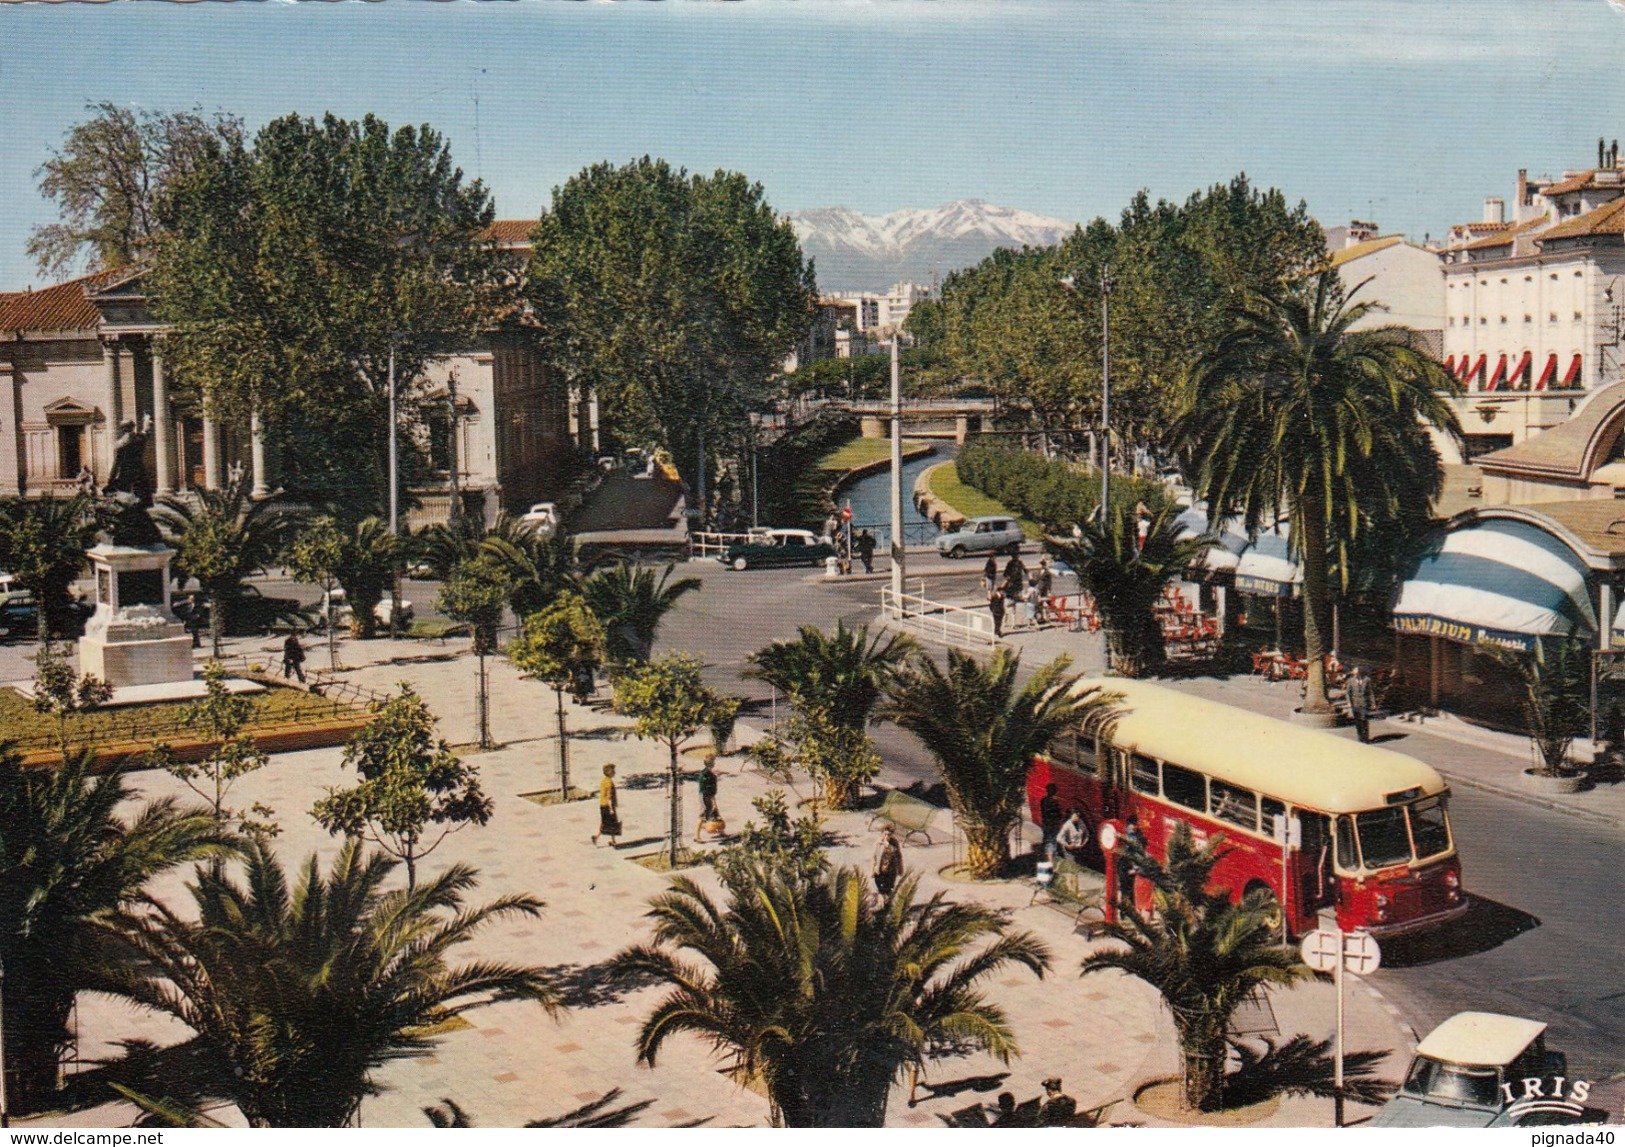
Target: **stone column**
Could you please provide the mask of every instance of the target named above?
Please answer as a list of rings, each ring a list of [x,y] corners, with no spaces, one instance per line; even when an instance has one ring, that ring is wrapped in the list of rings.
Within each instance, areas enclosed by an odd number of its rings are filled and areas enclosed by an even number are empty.
[[[162,356],[155,346],[151,352],[155,462],[155,493],[161,496],[172,493],[175,487],[172,449],[174,442],[174,430],[167,383]]]
[[[259,499],[268,498],[271,492],[267,480],[266,457],[263,422],[257,410],[252,413],[250,426],[252,482],[251,498]]]
[[[203,442],[204,486],[206,490],[220,490],[224,485],[222,449],[220,425],[212,415],[205,414],[203,418]]]
[[[106,371],[103,404],[105,430],[103,443],[101,472],[98,476],[98,485],[105,485],[111,475],[114,463],[115,449],[123,419],[120,377],[119,348],[115,341],[103,341],[102,347]]]

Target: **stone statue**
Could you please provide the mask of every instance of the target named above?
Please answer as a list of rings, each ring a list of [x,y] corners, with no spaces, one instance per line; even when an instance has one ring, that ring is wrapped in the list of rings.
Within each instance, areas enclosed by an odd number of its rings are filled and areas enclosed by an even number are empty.
[[[146,469],[144,456],[151,429],[151,417],[145,415],[139,429],[134,422],[123,422],[114,450],[114,460],[103,493],[108,495],[131,494],[143,508],[152,504],[153,486],[152,480]]]

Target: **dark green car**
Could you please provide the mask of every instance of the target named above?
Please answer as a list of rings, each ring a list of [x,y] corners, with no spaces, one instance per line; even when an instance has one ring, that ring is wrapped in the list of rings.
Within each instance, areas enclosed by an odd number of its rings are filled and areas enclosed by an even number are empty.
[[[818,538],[809,531],[797,529],[771,529],[753,535],[752,540],[728,546],[717,558],[722,564],[734,570],[790,566],[818,566],[837,554],[834,547]]]

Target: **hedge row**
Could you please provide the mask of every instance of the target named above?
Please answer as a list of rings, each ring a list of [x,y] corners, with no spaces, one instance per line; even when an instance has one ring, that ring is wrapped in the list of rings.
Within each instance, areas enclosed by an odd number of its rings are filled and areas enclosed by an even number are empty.
[[[1047,528],[1064,530],[1096,514],[1100,497],[1099,475],[1075,468],[1073,464],[1002,444],[985,442],[968,445],[957,457],[957,469],[960,480],[1004,504],[1018,515],[1044,524]],[[1114,474],[1111,486],[1111,499],[1115,512],[1129,512],[1141,501],[1154,510],[1169,498],[1166,487],[1157,481]]]

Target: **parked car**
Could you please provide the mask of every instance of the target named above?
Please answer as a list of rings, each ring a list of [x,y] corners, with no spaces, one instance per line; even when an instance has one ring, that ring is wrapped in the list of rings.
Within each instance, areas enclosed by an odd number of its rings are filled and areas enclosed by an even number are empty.
[[[14,575],[0,570],[0,607],[15,600],[21,601],[32,602],[32,593],[19,582]]]
[[[960,558],[973,554],[1003,552],[1016,554],[1025,538],[1023,531],[1014,519],[1006,516],[984,516],[968,519],[955,530],[939,535],[935,544],[939,554],[954,558]]]
[[[332,609],[333,625],[348,625],[354,612],[346,600],[346,594],[342,587],[337,587],[328,595],[323,595],[327,599],[322,607],[322,614]],[[375,620],[381,625],[388,627],[392,610],[392,598],[387,595],[376,604],[373,612]],[[411,624],[415,616],[413,604],[403,598],[401,604],[401,625],[406,626]]]
[[[802,565],[820,566],[828,558],[836,555],[835,547],[822,541],[809,531],[800,529],[768,529],[764,531],[753,530],[751,540],[729,546],[719,554],[719,562],[733,570],[744,570],[748,568]]]
[[[551,540],[557,531],[559,520],[556,505],[550,502],[533,504],[528,511],[519,518],[520,523],[531,527],[534,534],[542,541]]]
[[[1579,1121],[1583,1116],[1582,1104],[1589,1094],[1589,1083],[1568,1079],[1564,1055],[1546,1050],[1544,1039],[1546,1024],[1529,1019],[1482,1012],[1462,1012],[1443,1022],[1421,1041],[1399,1092],[1365,1125],[1373,1127],[1491,1127],[1530,1126]]]

